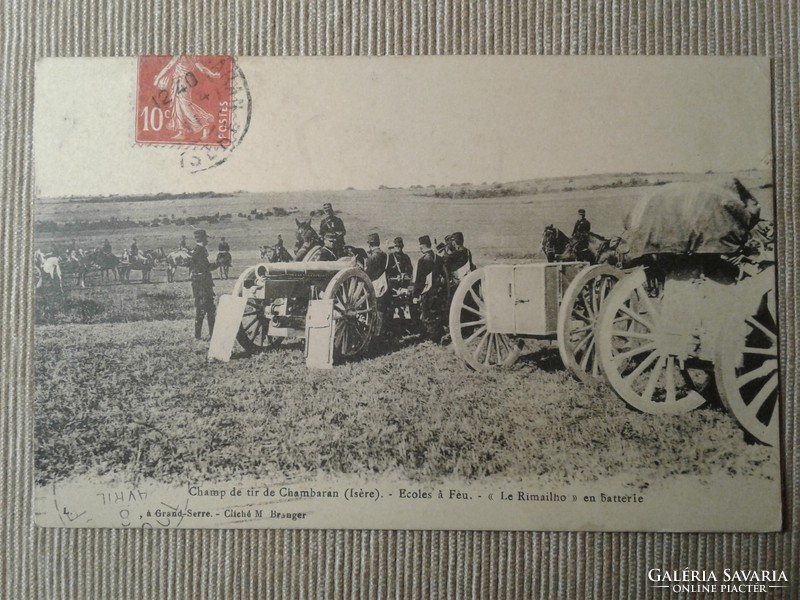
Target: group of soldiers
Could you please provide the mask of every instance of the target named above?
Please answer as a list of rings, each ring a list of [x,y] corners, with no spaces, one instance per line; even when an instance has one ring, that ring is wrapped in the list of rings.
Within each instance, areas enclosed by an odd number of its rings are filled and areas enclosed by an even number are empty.
[[[418,238],[420,257],[414,270],[411,259],[404,251],[404,239],[395,236],[387,254],[381,247],[381,241],[378,233],[370,233],[367,237],[367,255],[363,265],[367,275],[373,282],[377,298],[378,308],[387,329],[397,316],[407,315],[412,321],[419,319],[429,340],[438,343],[443,339],[452,293],[462,278],[475,269],[471,253],[464,245],[463,232],[456,232],[445,237],[444,241],[434,246],[429,235],[424,235]],[[336,216],[330,203],[324,203],[323,208],[325,215],[320,225],[320,232],[324,245],[318,257],[319,261],[335,261],[345,255],[345,239],[346,229],[342,219]]]
[[[382,249],[379,233],[370,233],[367,237],[367,251],[363,266],[375,289],[378,307],[387,331],[398,317],[420,322],[425,336],[434,343],[440,343],[444,336],[452,294],[459,282],[475,268],[470,250],[464,246],[463,232],[454,232],[444,238],[443,242],[434,245],[429,234],[418,237],[420,256],[415,269],[409,256],[404,251],[404,239],[396,236],[386,252]],[[193,232],[196,244],[190,255],[190,269],[195,308],[195,338],[201,339],[203,321],[207,319],[209,332],[213,334],[216,313],[214,287],[212,272],[217,265],[209,261],[207,248],[208,238],[206,231],[199,229]],[[321,261],[336,261],[344,255],[346,229],[342,219],[335,215],[330,202],[323,205],[325,215],[319,229],[324,244],[317,259]],[[222,237],[220,251],[230,251],[229,246]]]

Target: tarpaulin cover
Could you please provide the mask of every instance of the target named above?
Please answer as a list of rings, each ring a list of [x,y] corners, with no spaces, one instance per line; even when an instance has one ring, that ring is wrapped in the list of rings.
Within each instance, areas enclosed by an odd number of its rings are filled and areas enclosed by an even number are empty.
[[[658,253],[690,254],[705,253],[730,253],[740,249],[749,237],[749,232],[758,220],[760,206],[737,178],[707,182],[676,182],[656,188],[652,194],[641,199],[624,219],[625,232],[621,235],[625,245],[626,260],[630,261],[645,254]]]

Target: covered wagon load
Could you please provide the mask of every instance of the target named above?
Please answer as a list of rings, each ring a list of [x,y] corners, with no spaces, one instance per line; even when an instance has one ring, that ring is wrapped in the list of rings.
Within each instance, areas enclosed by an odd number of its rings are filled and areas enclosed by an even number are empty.
[[[678,182],[658,187],[652,194],[641,199],[625,217],[620,251],[628,263],[648,254],[670,254],[681,255],[704,254],[730,254],[740,252],[750,240],[752,230],[758,224],[760,215],[760,204],[737,178],[702,183]]]

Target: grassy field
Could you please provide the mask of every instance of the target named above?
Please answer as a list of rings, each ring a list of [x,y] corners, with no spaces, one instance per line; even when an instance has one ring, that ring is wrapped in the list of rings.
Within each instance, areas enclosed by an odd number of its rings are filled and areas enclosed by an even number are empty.
[[[747,443],[730,416],[714,406],[671,418],[643,415],[630,410],[607,387],[589,388],[574,381],[562,367],[555,343],[533,342],[516,367],[487,374],[464,370],[451,348],[396,340],[356,361],[323,373],[306,369],[299,341],[252,357],[238,355],[228,364],[206,363],[207,343],[193,340],[193,306],[185,269],[171,285],[159,269],[150,284],[102,282],[93,274],[84,290],[68,287],[63,298],[46,288],[37,294],[35,340],[36,477],[40,484],[87,474],[125,473],[166,482],[223,479],[243,475],[394,473],[409,479],[431,481],[439,478],[532,477],[570,482],[624,476],[630,485],[645,488],[652,479],[680,473],[775,476],[762,465],[775,462],[775,450]],[[441,189],[385,190],[306,194],[242,195],[232,198],[122,202],[46,201],[37,206],[37,219],[87,221],[104,218],[179,213],[242,212],[274,206],[297,207],[303,215],[331,199],[348,226],[348,241],[355,244],[377,229],[384,239],[403,234],[413,258],[416,236],[463,230],[478,265],[497,260],[531,260],[538,251],[542,230],[548,222],[570,231],[578,208],[585,207],[596,232],[618,234],[625,209],[660,180],[688,178],[658,174],[643,185],[622,185],[633,178],[606,177],[505,184],[516,194],[489,198],[471,197],[497,186],[455,186],[452,198],[429,197]],[[209,231],[230,240],[235,258],[231,276],[257,260],[257,245],[293,239],[293,216],[255,221],[236,218]],[[135,236],[141,248],[172,247],[190,229],[167,226],[114,232],[92,231],[76,236],[42,235],[35,242],[43,247],[75,237],[80,246],[94,246],[109,236],[117,252]],[[743,180],[762,201],[772,197],[767,173],[743,173]],[[231,289],[233,280],[215,282],[218,295]]]
[[[141,323],[47,326],[37,328],[36,411],[36,470],[39,483],[88,472],[102,474],[124,469],[136,476],[166,481],[214,480],[243,476],[272,477],[289,474],[397,472],[413,480],[435,481],[443,477],[482,478],[492,476],[519,478],[540,477],[564,482],[585,481],[626,474],[631,484],[646,487],[648,481],[678,473],[756,473],[774,450],[745,443],[734,422],[721,410],[703,409],[687,415],[657,417],[631,411],[605,387],[593,389],[576,382],[562,368],[555,344],[536,343],[513,369],[479,374],[463,369],[450,347],[411,343],[325,372],[307,370],[300,342],[249,358],[241,356],[227,364],[206,362],[207,343],[193,341],[188,320]]]

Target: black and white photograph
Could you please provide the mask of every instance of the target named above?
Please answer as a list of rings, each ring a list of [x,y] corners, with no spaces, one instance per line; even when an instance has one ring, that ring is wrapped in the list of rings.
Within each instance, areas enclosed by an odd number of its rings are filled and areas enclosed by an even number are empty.
[[[781,529],[780,391],[773,158],[771,62],[764,58],[475,57],[270,58],[211,56],[147,56],[136,58],[41,59],[36,65],[34,125],[34,415],[36,524],[49,527],[434,529],[628,531],[773,531]]]

